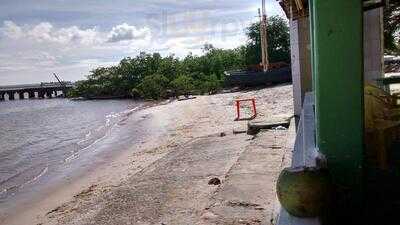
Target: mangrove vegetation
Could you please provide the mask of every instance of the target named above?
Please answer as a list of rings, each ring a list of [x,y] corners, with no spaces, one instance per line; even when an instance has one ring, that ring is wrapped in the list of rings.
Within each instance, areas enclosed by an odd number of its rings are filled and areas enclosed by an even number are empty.
[[[147,53],[143,52],[135,57],[127,57],[121,60],[118,65],[98,68],[91,71],[86,80],[78,81],[75,88],[70,91],[69,97],[78,97],[93,98],[112,97],[156,99],[189,94],[198,94],[211,93],[223,88],[224,82],[224,71],[243,69],[259,64],[261,60],[260,47],[259,23],[253,23],[246,31],[249,40],[241,46],[234,49],[219,49],[207,43],[203,46],[203,55],[194,55],[190,53],[185,57],[180,59],[172,55],[164,57],[157,53]],[[277,16],[268,18],[268,37],[269,43],[268,50],[271,62],[277,62],[281,61],[290,62],[289,29],[286,20]]]

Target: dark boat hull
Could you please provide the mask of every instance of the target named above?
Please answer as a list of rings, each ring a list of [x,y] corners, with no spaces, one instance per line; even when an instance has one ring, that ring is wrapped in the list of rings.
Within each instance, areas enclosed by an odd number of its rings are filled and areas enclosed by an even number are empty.
[[[266,72],[260,71],[261,72],[249,71],[234,71],[226,72],[225,82],[227,86],[240,86],[244,87],[251,86],[259,86],[275,84],[286,83],[292,81],[291,71],[290,67],[281,68],[270,70]]]

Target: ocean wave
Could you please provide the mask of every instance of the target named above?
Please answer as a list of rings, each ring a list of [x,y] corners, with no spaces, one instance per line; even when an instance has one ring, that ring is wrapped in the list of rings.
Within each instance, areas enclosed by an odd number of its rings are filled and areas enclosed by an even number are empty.
[[[83,148],[75,152],[71,155],[64,159],[64,162],[67,163],[79,158],[79,155],[83,152],[89,149],[96,144],[107,137],[110,133],[113,127],[117,125],[122,125],[119,123],[126,121],[129,117],[131,115],[140,108],[139,106],[134,108],[125,110],[117,113],[113,112],[105,116],[106,120],[105,119],[105,124],[98,127],[93,130],[88,132],[85,136],[85,138],[76,143]]]
[[[23,188],[28,185],[33,183],[38,180],[42,177],[48,172],[49,168],[48,166],[44,166],[41,170],[38,171],[38,173],[34,174],[29,179],[25,181],[20,184],[12,184],[7,186],[9,187],[5,187],[1,188],[0,193],[0,198],[6,197],[9,194],[15,193],[18,190]],[[34,170],[34,168],[28,168],[1,182],[0,184],[3,185],[10,181],[12,183],[13,178],[14,179],[18,179],[18,177],[23,175],[28,171]],[[19,183],[21,182],[16,182]]]
[[[8,108],[18,108],[17,102],[10,102],[7,107],[1,108],[0,113],[3,119],[0,142],[4,145],[0,151],[0,202],[18,194],[20,188],[28,189],[33,185],[49,182],[60,173],[65,173],[73,165],[64,162],[70,162],[77,158],[83,158],[86,152],[93,152],[102,148],[96,148],[101,143],[109,140],[103,140],[113,134],[113,127],[118,125],[119,121],[124,120],[145,104],[131,101],[73,102],[63,99],[54,99],[35,102],[29,101],[23,103],[23,109],[12,114],[8,113]]]
[[[43,168],[39,174],[35,176],[30,180],[20,186],[20,188],[22,188],[27,185],[31,184],[39,179],[48,172],[49,167],[47,166]]]

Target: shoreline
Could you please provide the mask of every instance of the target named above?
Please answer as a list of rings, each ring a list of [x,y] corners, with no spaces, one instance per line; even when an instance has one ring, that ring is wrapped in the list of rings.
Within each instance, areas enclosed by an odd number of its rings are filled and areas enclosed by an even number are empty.
[[[8,216],[9,217],[0,222],[0,224],[8,225],[31,224],[39,224],[43,223],[48,224],[54,224],[50,221],[47,221],[46,216],[55,210],[60,208],[63,204],[74,201],[75,197],[90,190],[93,187],[109,187],[116,186],[133,173],[139,172],[142,169],[160,158],[146,156],[134,158],[137,160],[141,160],[144,162],[137,165],[136,170],[132,170],[128,160],[132,154],[127,150],[111,159],[110,158],[111,164],[100,166],[95,166],[88,171],[84,172],[82,177],[65,181],[45,191],[46,193],[41,195],[47,195],[44,199],[15,208],[15,213]],[[19,212],[25,212],[22,214]]]
[[[221,177],[228,175],[242,157],[250,142],[245,134],[237,135],[232,134],[233,129],[246,127],[246,121],[234,122],[235,114],[233,103],[234,98],[256,96],[258,100],[260,116],[286,113],[292,110],[291,85],[282,85],[268,88],[246,92],[227,93],[208,96],[202,96],[186,101],[174,101],[141,110],[133,114],[148,121],[148,129],[156,129],[158,133],[149,135],[145,140],[128,147],[117,154],[112,154],[95,168],[89,170],[77,179],[66,181],[62,187],[57,187],[47,192],[46,198],[17,210],[15,216],[11,216],[0,222],[5,225],[32,224],[85,224],[91,221],[107,209],[104,204],[114,204],[107,197],[126,189],[136,187],[137,179],[144,182],[151,173],[160,178],[162,183],[152,185],[172,185],[170,181],[162,181],[169,178],[157,173],[171,170],[172,181],[181,179],[179,174],[173,175],[174,171],[192,176],[201,171],[205,173],[211,169],[215,172],[219,171]],[[177,214],[168,216],[160,211],[146,219],[146,213],[142,215],[144,220],[151,221],[156,218],[171,222],[166,224],[180,224],[190,218],[204,217],[204,211],[200,216],[197,208],[208,208],[208,199],[221,188],[206,185],[210,175],[199,178],[206,186],[198,184],[195,177],[193,181],[184,179],[185,182],[196,182],[191,186],[184,189],[194,193],[183,195],[183,199],[193,195],[194,198],[185,200],[187,207],[196,209],[196,213],[182,217]],[[211,160],[204,161],[204,165],[198,164],[202,169],[191,171],[197,164],[190,166],[191,163],[202,162],[202,155],[195,156],[201,153],[202,149],[197,147],[212,141],[221,141],[221,148],[230,147],[226,151],[232,153],[220,155],[210,144],[210,154],[207,158],[218,160],[218,164],[209,164]],[[160,191],[149,187],[134,191],[144,196],[177,195],[171,189]],[[146,202],[136,210],[154,210],[158,207],[150,209],[145,208],[151,202]],[[101,221],[95,224],[114,224],[112,217],[107,221]],[[181,208],[173,202],[180,198],[173,197],[170,208]],[[177,170],[170,165],[189,165]],[[281,105],[277,105],[277,98],[285,98]],[[107,213],[119,214],[122,212],[113,210]],[[221,133],[227,134],[224,138],[219,137]],[[229,178],[224,178],[225,182],[230,183]],[[142,221],[136,224],[149,224]],[[113,199],[120,199],[117,194]],[[129,120],[125,125],[130,127]],[[157,201],[171,201],[166,199]],[[129,193],[125,191],[120,193]]]
[[[143,143],[141,142],[128,148],[120,150],[116,153],[106,154],[108,156],[95,156],[97,161],[93,161],[93,165],[80,165],[85,168],[74,168],[70,170],[74,172],[61,175],[46,183],[37,185],[35,180],[35,185],[31,188],[36,191],[23,192],[21,196],[16,198],[10,199],[0,204],[7,204],[7,201],[13,201],[11,207],[5,206],[0,213],[0,224],[30,224],[37,214],[44,214],[56,207],[62,202],[70,201],[72,196],[79,194],[83,190],[87,189],[96,184],[112,185],[121,182],[120,177],[127,177],[128,165],[126,165],[126,158],[134,151],[141,151],[143,147]],[[126,113],[121,120],[114,124],[104,136],[96,140],[88,146],[84,147],[79,153],[85,153],[84,149],[89,149],[94,147],[103,141],[108,138],[109,134],[114,126],[126,126],[127,120],[131,119],[132,114],[139,113],[146,110],[151,110],[151,108],[164,105],[171,103],[168,99],[163,101],[143,101],[142,105],[135,108],[121,111]],[[69,161],[70,156],[63,161],[79,164],[81,162]],[[35,196],[28,196],[26,195],[35,193]],[[25,211],[21,218],[21,211]],[[105,162],[102,160],[108,160],[111,162]],[[43,183],[40,179],[39,183]]]

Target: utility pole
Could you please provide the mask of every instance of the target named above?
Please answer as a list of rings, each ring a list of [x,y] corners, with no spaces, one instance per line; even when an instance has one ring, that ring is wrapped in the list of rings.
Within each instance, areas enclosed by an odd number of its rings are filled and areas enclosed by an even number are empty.
[[[261,43],[262,61],[263,71],[265,72],[267,71],[269,67],[268,53],[268,49],[267,30],[267,18],[265,4],[265,0],[262,0],[262,10],[258,9],[260,20],[260,29]]]

